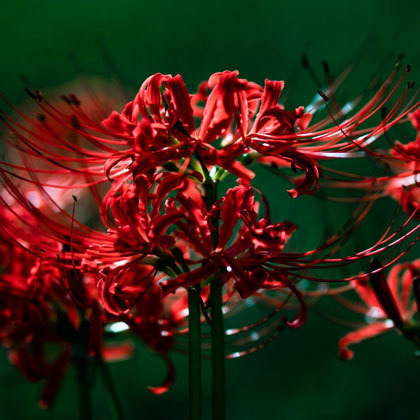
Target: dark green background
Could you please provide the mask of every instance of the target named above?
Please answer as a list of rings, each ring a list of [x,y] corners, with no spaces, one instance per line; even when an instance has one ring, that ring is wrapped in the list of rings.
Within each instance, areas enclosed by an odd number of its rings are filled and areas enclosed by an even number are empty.
[[[414,79],[420,72],[419,9],[415,1],[366,1],[341,2],[332,0],[318,1],[226,1],[201,2],[78,0],[2,1],[0,8],[0,89],[17,101],[23,99],[21,75],[33,86],[47,89],[69,81],[79,72],[68,58],[69,53],[75,54],[85,74],[111,78],[110,68],[104,62],[99,45],[105,43],[115,63],[122,81],[133,92],[147,75],[156,72],[182,74],[191,90],[212,72],[237,68],[243,77],[262,83],[267,78],[291,80],[290,105],[306,104],[316,92],[315,86],[299,66],[302,53],[308,54],[317,70],[321,71],[320,60],[327,59],[334,70],[341,69],[358,55],[360,61],[348,91],[350,98],[360,92],[384,60],[391,69],[393,60],[388,54],[406,53],[406,61],[412,64]],[[324,321],[312,313],[306,325],[298,331],[288,330],[267,348],[249,357],[228,362],[228,419],[286,419],[297,420],[320,419],[411,419],[420,417],[420,407],[418,374],[420,366],[410,345],[394,334],[358,346],[353,362],[343,363],[336,358],[336,343],[346,330]],[[148,392],[145,385],[158,383],[164,373],[162,363],[147,351],[139,349],[133,361],[113,365],[112,369],[129,419],[187,419],[186,360],[183,356],[175,356],[178,374],[177,382],[168,394],[157,397]],[[0,419],[74,419],[77,413],[74,371],[68,374],[55,406],[50,412],[44,412],[35,407],[39,386],[27,383],[18,371],[7,364],[5,352],[0,352]],[[272,202],[277,221],[294,215],[301,226],[298,247],[320,242],[324,225],[337,223],[350,210],[344,206],[332,206],[328,216],[319,202],[310,197],[292,202],[263,171],[258,181]],[[368,221],[363,237],[355,240],[355,244],[377,237],[382,230],[389,210],[383,203]],[[99,381],[94,389],[96,419],[109,419],[110,415],[102,385]],[[207,385],[205,399],[209,410],[209,389]]]

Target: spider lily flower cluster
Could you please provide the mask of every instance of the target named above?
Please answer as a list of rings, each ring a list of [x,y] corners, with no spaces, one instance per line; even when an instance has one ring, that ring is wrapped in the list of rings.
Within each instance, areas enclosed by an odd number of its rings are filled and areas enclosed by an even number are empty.
[[[420,280],[418,276],[419,260],[408,263],[396,264],[389,272],[388,278],[381,272],[370,275],[370,282],[363,280],[357,280],[353,282],[354,289],[360,297],[361,303],[341,298],[342,304],[349,309],[365,316],[366,322],[357,329],[349,333],[339,340],[339,356],[346,360],[353,358],[353,353],[349,348],[349,346],[392,330],[396,330],[415,345],[419,350],[420,340],[418,321],[414,318],[420,309]],[[372,260],[372,271],[381,267],[376,260]]]
[[[121,110],[107,113],[94,101],[93,105],[73,94],[62,96],[62,103],[50,102],[38,91],[28,91],[37,108],[37,118],[14,107],[15,116],[2,112],[5,139],[12,159],[0,162],[1,183],[0,209],[4,222],[0,228],[2,253],[0,285],[2,344],[9,348],[10,358],[30,380],[47,380],[41,404],[48,407],[69,364],[73,362],[82,371],[91,355],[101,361],[127,357],[133,350],[131,342],[108,343],[103,336],[122,327],[141,337],[145,344],[163,358],[169,370],[163,385],[151,390],[158,394],[166,391],[175,378],[170,352],[178,347],[176,338],[190,334],[190,356],[200,363],[201,341],[200,323],[208,322],[212,332],[212,355],[216,418],[223,416],[223,398],[217,396],[223,388],[223,359],[244,355],[264,346],[284,327],[298,328],[307,320],[309,292],[301,285],[301,280],[316,282],[354,281],[356,285],[397,261],[418,238],[418,225],[402,234],[417,212],[411,212],[406,222],[392,233],[389,226],[378,241],[351,255],[336,256],[343,242],[357,229],[381,192],[371,189],[345,226],[315,249],[287,250],[289,238],[300,230],[293,221],[275,219],[271,213],[266,196],[253,185],[253,167],[257,164],[289,168],[302,174],[288,177],[293,185],[288,191],[292,198],[318,191],[324,161],[375,155],[379,161],[383,153],[371,150],[372,143],[408,117],[417,122],[414,103],[403,104],[407,97],[405,89],[378,126],[373,124],[374,117],[393,97],[407,71],[395,83],[396,69],[362,106],[340,108],[334,98],[335,82],[308,108],[287,109],[279,103],[285,82],[265,80],[264,87],[239,77],[237,71],[215,73],[191,95],[180,76],[156,74],[145,80],[134,99]],[[275,303],[275,311],[252,325],[224,330],[223,318],[248,298]],[[331,269],[372,258],[408,239],[411,245],[384,263],[384,267],[345,277],[328,278]],[[401,164],[414,157],[410,147],[395,143],[392,158]],[[274,322],[274,315],[294,304],[299,312],[292,320],[286,315]],[[55,361],[46,361],[46,347],[51,343],[59,344]],[[227,354],[223,345],[246,346]],[[235,185],[227,189],[222,181],[229,178]],[[417,166],[410,162],[407,167],[415,173]],[[323,110],[327,110],[325,117],[315,118]],[[326,104],[331,96],[333,108]],[[386,179],[400,179],[400,174]],[[89,111],[86,103],[98,112]]]

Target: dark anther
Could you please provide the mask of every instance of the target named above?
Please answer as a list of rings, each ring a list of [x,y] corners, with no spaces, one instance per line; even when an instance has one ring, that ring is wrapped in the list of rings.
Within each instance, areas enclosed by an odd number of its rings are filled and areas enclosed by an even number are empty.
[[[302,62],[302,66],[306,69],[310,68],[309,67],[309,61],[307,55],[302,55],[302,59],[301,57]]]
[[[69,94],[69,99],[70,99],[72,104],[76,106],[80,106],[81,102],[80,101],[76,96],[77,95],[71,94]]]
[[[38,114],[37,117],[38,120],[42,123],[46,121],[46,116],[43,114]]]
[[[328,102],[329,100],[328,96],[322,91],[320,90],[319,89],[318,93],[325,102]]]
[[[68,98],[65,94],[61,94],[63,95],[60,95],[60,97],[66,104],[70,105],[71,103],[71,101],[69,97]]]
[[[411,71],[411,67],[408,63],[407,65],[407,72],[410,72]]]
[[[35,92],[36,97],[39,102],[41,102],[43,99],[41,91],[38,89],[36,89]]]
[[[75,203],[76,201],[77,203],[77,197],[74,195],[72,195],[72,197]]]
[[[33,99],[35,100],[39,100],[39,98],[36,92],[35,92],[30,89],[25,87],[24,89],[27,94]]]
[[[381,115],[383,120],[385,119],[388,113],[388,111],[387,106],[386,108],[385,106],[381,108]]]
[[[291,165],[291,170],[295,173],[297,173],[297,168],[295,162],[292,162]]]

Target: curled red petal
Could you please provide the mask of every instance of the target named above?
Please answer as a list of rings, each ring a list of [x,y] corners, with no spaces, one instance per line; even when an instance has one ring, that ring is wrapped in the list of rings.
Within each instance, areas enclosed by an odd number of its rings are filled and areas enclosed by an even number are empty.
[[[391,328],[384,323],[378,323],[373,323],[355,331],[351,332],[339,340],[338,346],[339,348],[338,352],[340,357],[344,360],[349,360],[353,358],[354,354],[348,347],[353,344],[355,344],[383,333]]]
[[[221,216],[222,224],[219,230],[219,239],[217,249],[220,250],[224,248],[228,242],[239,219],[244,204],[252,193],[252,190],[244,187],[236,187],[228,190],[222,204],[221,211]]]
[[[308,312],[306,304],[304,301],[303,297],[301,292],[293,286],[291,285],[286,286],[289,288],[294,295],[298,298],[300,305],[300,309],[299,313],[296,318],[292,321],[288,321],[286,317],[282,317],[286,325],[291,328],[298,328],[304,324],[307,318]]]
[[[264,89],[261,100],[261,106],[259,112],[256,117],[255,122],[255,126],[257,126],[258,122],[265,113],[267,111],[271,108],[277,105],[281,92],[284,86],[284,81],[272,81],[266,78]]]
[[[374,258],[371,262],[369,268],[370,273],[369,277],[370,283],[375,294],[382,307],[387,315],[394,323],[398,328],[403,328],[404,322],[396,302],[395,298],[392,293],[386,278],[382,269],[382,265]]]
[[[132,101],[126,105],[126,106],[121,114],[115,111],[113,111],[107,118],[102,121],[102,125],[104,126],[113,133],[122,135],[126,134],[130,134],[135,127],[135,122],[132,121],[128,115],[132,108]]]
[[[71,357],[71,352],[70,348],[66,348],[63,352],[56,360],[48,369],[47,377],[42,392],[41,397],[39,401],[39,406],[44,409],[48,408],[52,405],[54,401],[65,374],[69,366],[70,361]]]
[[[318,165],[316,161],[298,152],[288,151],[283,154],[292,160],[294,164],[305,172],[303,179],[298,180],[296,187],[294,189],[288,190],[289,195],[293,198],[295,198],[303,194],[311,194],[315,192],[318,188],[319,182],[319,172]]]
[[[174,77],[167,79],[166,84],[170,90],[176,115],[181,122],[187,129],[187,131],[191,133],[194,129],[194,123],[193,110],[191,104],[191,99],[184,82],[181,76],[179,74]]]
[[[161,355],[166,365],[167,369],[167,374],[165,379],[161,385],[157,387],[148,386],[149,390],[156,395],[160,395],[168,391],[169,389],[172,385],[174,381],[175,377],[175,368],[172,362],[167,355]]]
[[[44,376],[46,365],[43,359],[36,357],[32,357],[29,352],[27,347],[23,347],[17,350],[10,350],[8,355],[10,362],[14,365],[20,370],[27,380],[34,382],[40,381]]]
[[[199,137],[204,141],[209,142],[222,135],[230,124],[236,111],[238,111],[239,105],[237,102],[235,105],[235,97],[241,101],[236,94],[243,90],[246,85],[242,80],[238,79],[238,72],[225,71],[222,73],[217,73],[212,75],[209,79],[208,85],[212,90],[207,100],[203,113],[203,117],[199,133]]]

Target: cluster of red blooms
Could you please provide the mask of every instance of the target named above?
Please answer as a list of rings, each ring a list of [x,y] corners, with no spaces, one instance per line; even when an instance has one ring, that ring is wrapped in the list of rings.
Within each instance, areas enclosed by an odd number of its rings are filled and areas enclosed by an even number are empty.
[[[302,279],[317,282],[349,281],[370,308],[348,303],[354,310],[367,312],[376,307],[375,322],[340,341],[340,354],[349,358],[347,345],[389,328],[389,323],[415,337],[407,323],[415,311],[409,291],[418,263],[399,265],[390,272],[389,289],[382,270],[395,262],[416,242],[419,225],[403,234],[402,230],[416,217],[419,200],[417,179],[420,139],[407,145],[395,143],[391,152],[371,151],[374,140],[385,136],[392,127],[410,118],[419,130],[419,113],[407,98],[408,85],[378,125],[373,122],[398,89],[407,71],[395,83],[396,69],[365,103],[340,108],[334,98],[334,82],[307,108],[287,109],[279,103],[284,82],[266,80],[264,87],[238,77],[238,72],[215,73],[191,95],[180,76],[156,74],[146,79],[134,99],[126,104],[122,112],[107,113],[100,103],[74,95],[62,95],[62,103],[47,101],[39,91],[27,91],[38,108],[36,118],[14,107],[16,116],[1,113],[11,160],[0,162],[1,183],[0,204],[1,218],[0,343],[9,349],[10,358],[30,380],[46,380],[41,402],[48,407],[70,362],[83,366],[89,356],[107,360],[127,357],[132,351],[131,342],[105,344],[103,334],[123,325],[163,358],[168,366],[168,375],[161,387],[151,389],[157,394],[166,391],[174,379],[174,369],[169,357],[178,335],[187,334],[188,304],[187,290],[194,290],[201,309],[201,322],[210,321],[212,284],[219,282],[223,291],[222,302],[225,314],[242,299],[252,298],[275,302],[275,314],[295,300],[300,313],[292,320],[284,316],[255,344],[251,338],[238,340],[248,348],[225,356],[229,358],[251,352],[270,340],[282,323],[293,328],[301,326],[307,317],[307,295]],[[340,181],[325,177],[330,186],[344,184],[368,190],[370,200],[363,200],[343,229],[313,250],[287,250],[288,240],[298,227],[290,221],[273,221],[265,194],[253,186],[253,164],[292,170],[290,197],[316,193],[327,170],[323,162],[362,156],[384,161],[395,171],[389,176],[374,179],[335,171],[350,178]],[[410,216],[394,233],[387,227],[379,240],[353,255],[335,256],[341,245],[363,220],[377,197],[388,194],[398,198]],[[411,244],[384,264],[346,278],[328,278],[325,271],[374,257],[409,238]],[[253,325],[226,331],[226,340],[272,321],[273,314]],[[404,270],[402,293],[397,286],[399,271]],[[225,178],[236,184],[224,189]],[[327,110],[323,118],[313,118],[316,113]],[[367,281],[379,277],[370,289]]]

